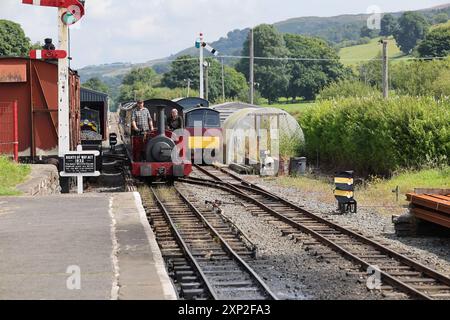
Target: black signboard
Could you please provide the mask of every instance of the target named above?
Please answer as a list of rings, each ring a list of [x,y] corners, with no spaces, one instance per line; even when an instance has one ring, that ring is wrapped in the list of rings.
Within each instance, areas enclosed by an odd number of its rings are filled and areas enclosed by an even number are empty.
[[[96,169],[96,163],[94,154],[69,154],[65,155],[64,162],[64,172],[67,174],[90,174],[95,173]]]

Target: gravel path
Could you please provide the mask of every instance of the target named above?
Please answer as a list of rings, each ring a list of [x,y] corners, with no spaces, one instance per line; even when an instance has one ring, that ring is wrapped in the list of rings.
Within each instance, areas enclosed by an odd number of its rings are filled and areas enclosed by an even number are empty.
[[[321,248],[326,252],[330,252],[327,248],[320,246],[314,246],[314,252],[305,250],[305,246],[281,236],[280,229],[259,217],[252,216],[241,203],[234,203],[235,198],[227,193],[198,186],[193,194],[200,202],[220,200],[226,203],[221,207],[225,216],[233,221],[237,226],[258,248],[258,259],[249,263],[259,273],[280,299],[341,300],[386,299],[380,292],[370,292],[366,286],[366,276],[347,274],[347,270],[352,269],[352,265],[344,259],[339,257],[331,257],[320,254]]]

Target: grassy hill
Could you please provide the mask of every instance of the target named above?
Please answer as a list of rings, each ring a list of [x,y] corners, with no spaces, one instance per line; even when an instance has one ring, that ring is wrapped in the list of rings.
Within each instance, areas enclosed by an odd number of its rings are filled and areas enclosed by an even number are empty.
[[[360,63],[377,57],[382,51],[382,46],[379,42],[381,38],[374,38],[367,44],[359,45],[348,47],[342,48],[339,52],[340,57],[344,65],[351,66],[356,65]],[[389,38],[388,53],[389,57],[394,60],[405,56],[401,51],[397,45],[395,40],[391,37]]]
[[[304,17],[291,19],[274,24],[279,31],[285,33],[290,33],[318,37],[322,38],[332,43],[338,43],[347,40],[358,40],[360,37],[360,30],[367,22],[369,16],[365,14],[360,14],[358,15],[344,15],[324,18],[322,17]]]

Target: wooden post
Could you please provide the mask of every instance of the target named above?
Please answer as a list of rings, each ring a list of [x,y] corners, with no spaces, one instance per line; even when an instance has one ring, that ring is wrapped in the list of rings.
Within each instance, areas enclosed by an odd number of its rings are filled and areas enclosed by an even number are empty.
[[[208,100],[209,100],[209,62],[206,62],[204,66],[205,70],[205,89],[206,93],[205,94],[205,99]]]
[[[254,32],[252,28],[250,31],[249,37],[250,57],[250,69],[249,73],[250,91],[250,104],[254,104]]]
[[[223,101],[224,103],[226,99],[225,94],[225,80],[224,76],[225,78],[224,65],[224,60],[222,57],[221,61],[222,67],[221,65],[222,69],[222,93]]]
[[[388,67],[389,69],[388,62],[389,64],[388,57],[388,43],[387,39],[382,41],[383,47],[383,78],[382,76],[383,84],[382,82],[383,90],[383,97],[388,100],[389,94],[389,74]]]
[[[199,47],[200,53],[200,94],[200,98],[204,99],[204,67],[203,63],[204,61],[203,42],[203,34],[200,34],[200,49]]]

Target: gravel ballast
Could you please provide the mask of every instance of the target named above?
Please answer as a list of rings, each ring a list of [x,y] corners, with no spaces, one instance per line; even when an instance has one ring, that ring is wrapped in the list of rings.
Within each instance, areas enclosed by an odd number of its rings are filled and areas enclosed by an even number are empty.
[[[306,210],[312,212],[337,223],[337,224],[347,226],[386,244],[393,250],[404,254],[411,258],[416,260],[428,267],[446,274],[450,276],[450,238],[430,237],[396,237],[391,215],[383,214],[380,208],[376,208],[360,207],[357,214],[352,214],[340,215],[335,213],[337,205],[334,206],[318,201],[307,193],[295,188],[289,188],[283,187],[277,184],[276,180],[270,181],[265,180],[258,177],[251,177],[251,181],[266,189],[295,203],[304,206]]]
[[[281,235],[280,229],[260,217],[253,216],[240,202],[235,202],[235,198],[227,193],[196,185],[195,192],[190,193],[200,202],[220,200],[226,203],[221,206],[224,215],[230,220],[258,247],[257,260],[249,260],[250,264],[266,282],[280,299],[301,300],[342,300],[387,299],[378,291],[369,291],[366,286],[367,275],[347,274],[353,267],[351,263],[340,257],[329,257],[329,250],[322,246],[315,245],[312,250],[308,251],[307,245],[303,245]],[[322,256],[321,251],[327,252]]]

